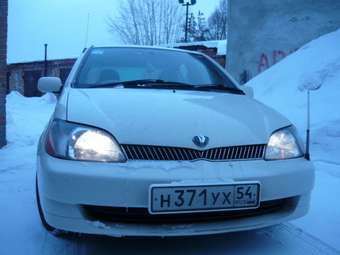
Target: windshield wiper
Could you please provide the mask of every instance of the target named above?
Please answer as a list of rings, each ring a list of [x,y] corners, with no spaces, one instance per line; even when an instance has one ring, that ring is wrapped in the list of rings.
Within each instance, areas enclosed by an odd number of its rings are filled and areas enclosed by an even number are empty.
[[[178,82],[161,80],[162,79],[142,79],[138,80],[132,80],[116,82],[112,82],[100,84],[93,85],[89,88],[110,88],[122,86],[125,88],[146,88],[169,89],[188,90],[209,91],[223,91],[231,93],[240,94],[245,94],[242,90],[235,88],[228,87],[222,84],[209,84],[195,85],[187,83]]]
[[[194,89],[194,85],[188,84],[187,83],[175,82],[167,81],[159,79],[142,79],[140,80],[130,80],[126,81],[114,82],[99,84],[93,85],[89,88],[111,88],[115,87],[122,86],[125,88],[155,88],[174,89],[179,89],[181,88],[186,89],[190,89],[190,88]]]
[[[222,84],[206,84],[202,85],[195,85],[195,89],[197,90],[210,91],[214,91],[219,90],[228,92],[232,93],[239,94],[243,95],[244,93],[243,91],[239,89],[226,86]]]

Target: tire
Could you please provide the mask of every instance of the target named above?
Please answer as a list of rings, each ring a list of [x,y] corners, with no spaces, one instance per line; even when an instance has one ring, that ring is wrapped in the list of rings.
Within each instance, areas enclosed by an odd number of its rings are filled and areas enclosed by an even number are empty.
[[[43,213],[42,207],[41,206],[39,192],[38,188],[38,184],[37,175],[36,177],[36,185],[35,183],[36,189],[36,200],[38,209],[41,222],[44,228],[49,232],[56,232],[56,228],[55,228],[48,224]]]

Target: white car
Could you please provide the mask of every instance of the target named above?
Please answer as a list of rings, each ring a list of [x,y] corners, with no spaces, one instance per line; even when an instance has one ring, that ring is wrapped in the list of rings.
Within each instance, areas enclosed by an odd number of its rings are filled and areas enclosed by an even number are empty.
[[[314,169],[312,164],[305,156],[303,145],[290,121],[270,108],[253,99],[251,88],[241,87],[215,62],[201,53],[181,50],[144,47],[90,47],[79,57],[63,87],[59,78],[45,76],[39,80],[38,86],[41,91],[60,93],[54,113],[40,138],[37,156],[37,201],[41,220],[46,229],[115,236],[182,236],[215,234],[260,228],[298,218],[307,213],[314,182]]]

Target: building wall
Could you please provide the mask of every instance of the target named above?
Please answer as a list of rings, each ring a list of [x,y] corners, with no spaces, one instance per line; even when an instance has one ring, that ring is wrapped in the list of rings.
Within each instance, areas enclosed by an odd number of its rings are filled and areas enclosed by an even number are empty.
[[[38,78],[44,74],[44,61],[33,61],[35,62],[17,63],[8,65],[7,69],[9,74],[9,82],[8,87],[10,92],[14,90],[20,93],[25,96],[41,96],[37,89],[37,81],[38,80],[34,79],[34,89],[31,84],[27,84],[27,79],[25,83],[25,74],[32,72],[40,72],[39,77],[33,77]],[[59,60],[48,60],[48,67],[47,76],[53,76],[60,77],[62,70],[66,69],[70,70],[75,62],[75,59],[63,59]],[[31,93],[27,90],[32,90],[35,92]]]
[[[7,26],[8,4],[8,0],[0,0],[0,147],[6,144],[6,109],[5,111],[6,103],[5,101],[6,97],[6,70],[7,48]]]
[[[324,34],[335,30],[340,27],[340,0],[281,0],[229,0],[229,25],[227,51],[227,69],[234,77],[237,81],[244,81],[262,72],[308,42]]]
[[[24,88],[23,84],[24,84],[23,78],[23,74],[22,70],[15,70],[10,73],[9,84],[9,90],[12,91],[17,91],[23,95],[24,93]]]
[[[225,67],[226,59],[225,53],[223,52],[225,54],[219,54],[218,49],[219,48],[213,47],[208,47],[202,44],[202,42],[198,42],[195,44],[197,42],[191,42],[193,43],[187,43],[179,44],[179,46],[175,46],[174,48],[184,49],[186,50],[197,51],[205,54],[213,59],[223,67]],[[209,41],[204,42],[209,45],[210,41]],[[212,42],[216,43],[214,42],[218,43],[220,41],[212,41]]]

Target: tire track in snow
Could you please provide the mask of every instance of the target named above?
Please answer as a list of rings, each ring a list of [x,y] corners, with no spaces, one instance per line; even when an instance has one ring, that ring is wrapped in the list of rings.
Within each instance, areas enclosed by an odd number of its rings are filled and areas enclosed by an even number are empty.
[[[41,253],[39,254],[58,255],[78,255],[78,249],[77,240],[76,240],[72,237],[60,236],[56,236],[53,234],[46,231],[41,249]]]
[[[101,236],[79,235],[71,237],[67,240],[63,240],[50,236],[50,244],[46,246],[50,248],[45,250],[46,254],[75,254],[79,255],[106,254],[136,254],[140,255],[145,254],[178,254],[194,255],[209,254],[219,255],[230,254],[283,254],[298,255],[302,254],[315,255],[340,255],[340,252],[335,249],[318,238],[309,234],[289,223],[257,230],[213,236],[209,236],[186,238],[147,238],[129,239],[113,238]],[[151,251],[148,247],[153,247]],[[168,249],[164,250],[165,246]]]
[[[321,163],[333,165],[340,167],[340,163],[335,161],[326,160],[320,159],[316,159],[312,161],[315,163]]]
[[[329,167],[322,167],[322,172],[325,172],[330,175],[337,178],[340,178],[340,163],[324,160],[315,160],[312,162],[316,165],[325,165]],[[317,166],[316,171],[320,171],[320,170]]]
[[[279,242],[285,246],[290,246],[297,241],[302,245],[296,246],[297,249],[301,249],[301,255],[303,251],[307,252],[308,250],[308,255],[318,254],[327,255],[340,255],[340,251],[337,250],[326,243],[320,239],[306,232],[290,223],[285,223],[280,225],[264,230],[263,231],[270,235],[271,238]]]

